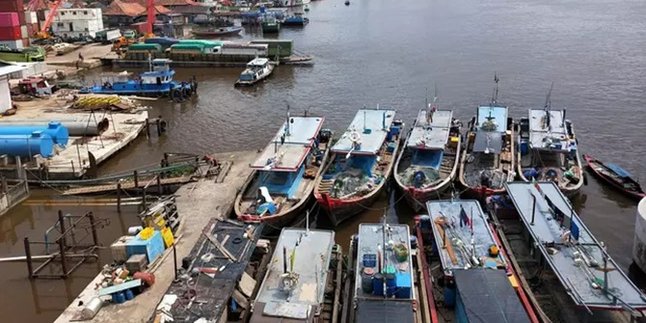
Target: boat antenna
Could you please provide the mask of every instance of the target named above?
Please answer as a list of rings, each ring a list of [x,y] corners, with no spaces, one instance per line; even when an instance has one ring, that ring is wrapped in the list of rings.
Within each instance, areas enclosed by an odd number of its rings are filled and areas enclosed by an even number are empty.
[[[428,108],[429,107],[428,98],[428,88],[425,88],[425,108]]]
[[[551,124],[551,112],[550,114],[551,106],[551,95],[554,83],[552,82],[550,86],[549,90],[547,94],[545,103],[544,107],[545,115],[546,127],[550,128],[551,127],[550,122]]]
[[[364,117],[363,120],[363,133],[366,133],[367,128],[366,125],[367,112],[366,110],[362,111],[364,112],[363,117]]]
[[[306,215],[306,233],[304,234],[309,235],[310,229],[309,231],[310,222],[309,224],[310,220],[310,212],[311,211],[307,210]]]
[[[494,79],[495,85],[492,97],[492,105],[496,104],[498,95],[498,84],[500,80],[497,76],[497,73],[494,74]]]
[[[290,107],[288,103],[287,105],[287,113],[286,115],[287,117],[285,131],[285,135],[286,137],[290,136]]]

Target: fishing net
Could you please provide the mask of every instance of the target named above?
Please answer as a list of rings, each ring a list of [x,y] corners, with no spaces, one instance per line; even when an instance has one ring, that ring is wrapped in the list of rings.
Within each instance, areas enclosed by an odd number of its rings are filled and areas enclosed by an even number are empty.
[[[404,170],[400,175],[400,180],[404,186],[413,186],[418,188],[427,186],[435,182],[440,179],[440,175],[439,171],[433,168],[427,167],[412,166]]]

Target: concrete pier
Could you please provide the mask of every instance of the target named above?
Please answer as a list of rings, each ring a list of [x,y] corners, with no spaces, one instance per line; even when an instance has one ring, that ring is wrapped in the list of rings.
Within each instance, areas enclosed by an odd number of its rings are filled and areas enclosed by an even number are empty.
[[[221,183],[216,183],[215,179],[203,179],[197,182],[185,184],[177,192],[176,204],[181,218],[181,223],[176,236],[176,249],[178,261],[187,256],[200,237],[203,227],[213,218],[223,219],[230,214],[235,196],[250,174],[249,164],[257,158],[257,152],[253,151],[217,154],[215,158],[222,162],[226,160],[233,161],[228,174]],[[155,284],[133,299],[122,304],[106,304],[93,319],[85,322],[118,322],[122,323],[139,322],[147,322],[151,319],[158,304],[174,278],[172,248],[168,248],[154,267]],[[94,286],[101,279],[100,275],[91,282],[58,318],[55,323],[71,322],[77,314],[83,307],[78,305],[81,300],[85,305],[99,293]]]

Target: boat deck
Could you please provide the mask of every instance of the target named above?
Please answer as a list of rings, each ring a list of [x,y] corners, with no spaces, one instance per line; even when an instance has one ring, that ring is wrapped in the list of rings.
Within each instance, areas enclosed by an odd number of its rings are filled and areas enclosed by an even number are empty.
[[[347,153],[352,151],[352,154],[372,155],[376,155],[385,140],[395,116],[395,110],[365,109],[361,109],[357,113],[344,134],[339,139],[331,149],[335,153]],[[358,147],[354,144],[356,142],[360,143]]]
[[[489,257],[489,247],[497,244],[478,201],[474,200],[444,200],[427,202],[427,207],[431,221],[436,245],[444,271],[449,272],[462,269],[483,268],[495,269],[507,267],[504,259],[499,255],[495,257]]]
[[[526,229],[549,265],[575,304],[593,310],[619,310],[630,308],[642,310],[646,308],[646,301],[644,296],[606,252],[604,246],[596,240],[574,211],[568,200],[554,183],[538,183],[538,184],[516,182],[507,184],[507,190]]]
[[[408,139],[406,147],[408,148],[421,149],[429,149],[440,150],[444,148],[448,140],[452,118],[452,111],[448,110],[443,110],[437,111],[428,116],[428,111],[424,110],[420,110],[414,126]]]
[[[284,228],[281,233],[271,260],[268,265],[266,275],[261,285],[255,301],[253,314],[250,322],[292,322],[309,321],[319,313],[324,297],[332,251],[334,244],[334,231],[310,230],[295,228]]]

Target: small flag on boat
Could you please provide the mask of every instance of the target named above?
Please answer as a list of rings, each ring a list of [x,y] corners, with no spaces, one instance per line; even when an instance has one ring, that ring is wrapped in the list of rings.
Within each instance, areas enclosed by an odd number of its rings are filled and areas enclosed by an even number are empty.
[[[460,208],[460,227],[464,226],[462,225],[470,226],[470,222],[471,222],[468,216],[462,206]]]

